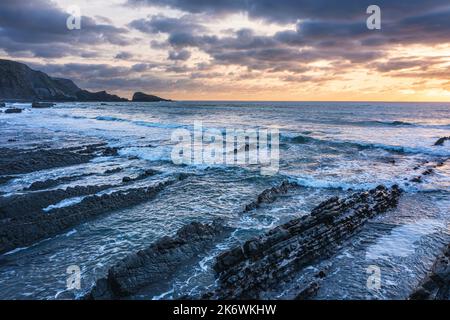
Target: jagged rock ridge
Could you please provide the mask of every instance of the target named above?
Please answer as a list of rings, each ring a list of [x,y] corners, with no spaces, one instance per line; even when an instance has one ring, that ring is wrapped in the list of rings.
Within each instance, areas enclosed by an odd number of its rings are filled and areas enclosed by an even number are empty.
[[[141,289],[148,286],[166,281],[173,273],[196,258],[207,250],[212,248],[217,241],[222,238],[230,232],[230,228],[224,227],[219,221],[215,221],[211,224],[205,224],[194,222],[183,227],[172,237],[164,237],[154,243],[147,248],[130,255],[120,261],[110,269],[106,278],[99,279],[96,284],[86,298],[99,300],[102,299],[114,299],[126,297],[136,293]]]
[[[295,273],[318,259],[325,258],[336,251],[340,243],[351,236],[369,219],[376,215],[396,206],[401,192],[397,185],[390,189],[380,186],[370,191],[356,193],[349,197],[342,199],[334,197],[324,202],[318,206],[308,215],[291,221],[274,229],[263,235],[250,240],[243,245],[222,253],[217,259],[214,268],[218,275],[219,287],[207,298],[232,299],[259,299],[264,291],[273,289],[288,279]]]

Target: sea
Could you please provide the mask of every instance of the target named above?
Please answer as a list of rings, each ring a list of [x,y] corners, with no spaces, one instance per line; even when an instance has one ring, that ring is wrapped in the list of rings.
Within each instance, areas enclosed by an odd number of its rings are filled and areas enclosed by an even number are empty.
[[[381,185],[399,185],[403,192],[398,207],[371,220],[332,256],[299,272],[297,281],[325,267],[328,275],[323,281],[316,299],[405,299],[430,269],[434,261],[450,239],[450,159],[450,140],[440,146],[434,145],[438,138],[450,136],[450,103],[332,102],[238,102],[216,101],[178,101],[151,103],[58,103],[54,108],[42,109],[31,108],[31,104],[7,104],[24,110],[19,114],[0,113],[0,147],[16,149],[55,149],[104,141],[119,151],[117,155],[96,157],[88,163],[21,174],[0,186],[0,197],[8,197],[33,191],[27,189],[33,182],[66,177],[74,178],[51,188],[60,189],[76,186],[113,184],[106,192],[145,185],[149,181],[141,180],[122,186],[123,176],[135,176],[147,169],[158,170],[161,174],[150,178],[153,182],[181,172],[186,173],[188,178],[168,186],[153,199],[144,203],[107,213],[56,236],[0,255],[0,299],[77,299],[88,293],[96,280],[106,275],[108,269],[124,257],[148,246],[162,237],[172,235],[181,227],[193,221],[210,222],[218,218],[235,230],[195,263],[172,275],[156,289],[136,295],[131,299],[173,299],[201,294],[217,285],[212,266],[218,254],[290,220],[307,214],[322,201],[334,196],[341,197]],[[174,133],[180,130],[192,131],[196,123],[201,123],[203,129],[224,132],[227,128],[249,130],[276,130],[279,134],[278,170],[271,175],[263,174],[257,164],[213,163],[173,163]],[[244,212],[245,205],[252,202],[263,190],[277,185],[286,180],[299,185],[274,201],[249,212]],[[81,272],[81,287],[72,293],[67,287],[69,266],[78,266]],[[52,209],[72,205],[82,201],[83,197],[64,199],[42,210],[47,214],[52,214]],[[368,282],[374,268],[379,271],[380,285],[375,288]],[[411,181],[429,167],[434,169],[419,182]],[[276,299],[287,298],[282,288],[268,297]],[[104,170],[122,168],[122,171],[105,176]]]

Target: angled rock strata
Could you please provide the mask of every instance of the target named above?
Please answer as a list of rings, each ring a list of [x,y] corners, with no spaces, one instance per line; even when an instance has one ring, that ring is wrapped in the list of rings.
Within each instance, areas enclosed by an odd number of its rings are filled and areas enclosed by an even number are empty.
[[[311,214],[291,221],[275,228],[263,235],[247,241],[241,246],[222,253],[218,258],[214,267],[218,277],[218,287],[215,292],[208,294],[207,298],[230,299],[259,299],[262,292],[276,288],[283,281],[288,281],[290,276],[319,259],[325,258],[334,253],[342,242],[354,234],[367,220],[396,206],[401,192],[397,186],[388,189],[382,185],[375,189],[365,192],[359,192],[343,199],[334,197],[322,203],[313,210]],[[304,298],[305,294],[299,294],[299,297]]]
[[[119,262],[109,270],[106,278],[99,279],[91,291],[86,298],[98,300],[101,299],[115,299],[127,297],[138,292],[142,289],[153,284],[158,284],[169,279],[172,274],[182,267],[194,261],[203,253],[210,249],[221,239],[230,233],[230,228],[224,227],[219,221],[215,221],[211,224],[203,224],[194,222],[182,227],[173,237],[164,237],[154,243],[147,248],[132,254]]]
[[[172,178],[148,187],[133,188],[115,191],[98,195],[89,195],[85,197],[78,203],[65,207],[55,208],[47,212],[42,212],[42,205],[48,205],[51,199],[66,198],[67,194],[73,194],[80,195],[98,191],[97,189],[102,187],[78,187],[40,193],[48,196],[44,198],[46,204],[41,201],[29,201],[29,203],[39,207],[30,208],[24,207],[19,211],[18,203],[15,198],[4,200],[6,202],[0,204],[0,254],[16,248],[26,246],[58,234],[71,227],[97,217],[102,214],[139,204],[152,199],[167,186],[188,177],[182,173]],[[32,194],[27,196],[36,199],[40,194]]]

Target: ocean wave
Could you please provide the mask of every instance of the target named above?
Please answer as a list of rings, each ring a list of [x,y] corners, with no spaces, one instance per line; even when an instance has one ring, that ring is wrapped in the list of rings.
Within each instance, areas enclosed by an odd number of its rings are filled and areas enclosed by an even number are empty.
[[[295,144],[305,144],[313,142],[317,142],[321,140],[317,139],[303,135],[301,135],[290,137],[282,135],[281,136],[281,142],[287,142]]]
[[[111,116],[98,116],[94,118],[95,120],[104,121],[111,121],[124,122],[129,121],[124,119]]]
[[[301,177],[291,176],[287,178],[291,182],[303,187],[311,188],[326,189],[335,189],[342,190],[346,191],[355,190],[361,191],[368,190],[375,188],[383,183],[354,183],[338,181],[332,181],[326,180],[316,179],[312,177]],[[388,184],[384,184],[385,186],[390,187],[396,184],[392,182]]]
[[[173,129],[186,127],[187,126],[179,124],[163,123],[151,122],[139,120],[139,121],[132,120],[120,118],[112,116],[98,116],[93,119],[100,121],[124,122],[130,123],[138,126],[153,127],[158,128]]]
[[[386,121],[380,120],[361,120],[357,121],[345,120],[335,120],[331,121],[324,121],[321,123],[328,123],[338,125],[354,126],[369,127],[375,126],[380,127],[413,127],[428,128],[445,129],[450,128],[450,124],[436,124],[418,123],[399,120]]]
[[[292,136],[281,135],[281,142],[295,144],[306,144],[313,143],[334,146],[350,147],[360,149],[380,149],[392,152],[404,154],[421,154],[435,156],[443,156],[445,157],[450,156],[450,150],[442,148],[436,148],[432,146],[428,147],[419,147],[399,146],[359,141],[333,140],[320,139],[302,135]]]
[[[421,154],[433,156],[443,156],[445,157],[450,156],[450,150],[440,149],[432,147],[414,147],[400,146],[388,145],[377,143],[354,142],[352,141],[343,141],[338,143],[346,144],[355,146],[360,148],[373,149],[382,149],[388,151],[405,154]]]
[[[376,120],[370,121],[351,121],[346,123],[352,125],[371,126],[419,126],[419,124],[407,122],[405,121],[386,121]]]
[[[425,182],[422,184],[411,183],[411,179],[415,175],[408,176],[408,175],[401,177],[392,177],[392,180],[381,180],[372,182],[344,181],[338,179],[340,178],[322,179],[311,176],[304,176],[292,174],[283,174],[283,178],[290,182],[306,188],[351,191],[366,191],[375,188],[380,185],[383,185],[387,187],[391,187],[395,185],[399,186],[403,190],[408,193],[433,193],[446,195],[450,194],[450,190],[444,185],[435,184],[433,181]]]
[[[123,148],[119,150],[119,155],[127,157],[136,157],[143,160],[152,161],[163,161],[167,162],[171,161],[171,148],[168,146],[161,146],[157,147],[131,147]]]

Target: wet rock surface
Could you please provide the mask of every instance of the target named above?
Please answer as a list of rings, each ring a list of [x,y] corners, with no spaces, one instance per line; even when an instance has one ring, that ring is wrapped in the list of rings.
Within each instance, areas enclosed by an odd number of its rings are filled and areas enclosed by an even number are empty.
[[[172,237],[164,237],[154,243],[147,248],[132,254],[123,259],[110,269],[106,278],[99,279],[86,298],[95,300],[124,298],[138,292],[143,288],[169,280],[173,273],[185,266],[198,260],[199,256],[213,247],[215,243],[230,233],[230,228],[223,226],[218,220],[210,224],[205,224],[194,222],[183,227]]]
[[[0,184],[3,184],[15,178],[15,176],[0,176]]]
[[[68,198],[76,197],[86,195],[93,194],[112,187],[111,185],[101,185],[97,186],[77,186],[64,189],[60,189],[27,193],[25,194],[18,194],[7,197],[0,198],[0,219],[12,219],[16,220],[20,219],[24,219],[28,217],[32,220],[34,216],[41,214],[41,210],[51,205]]]
[[[159,172],[151,169],[148,169],[144,171],[144,172],[133,178],[133,177],[126,176],[122,178],[122,182],[125,183],[129,183],[141,180],[157,174],[161,172]]]
[[[32,104],[32,108],[50,108],[54,106],[56,104],[49,102],[33,102]]]
[[[444,250],[443,254],[439,256],[434,264],[430,273],[423,280],[417,289],[411,294],[410,299],[413,300],[450,300],[450,243]]]
[[[6,115],[7,114],[18,113],[22,113],[22,109],[18,108],[9,108],[4,111]]]
[[[365,192],[359,192],[342,199],[334,197],[322,203],[312,210],[311,214],[291,221],[275,228],[263,235],[252,239],[239,246],[225,252],[218,256],[214,266],[218,279],[218,287],[215,292],[205,295],[211,298],[226,299],[260,299],[263,292],[273,289],[289,279],[303,268],[336,252],[342,242],[355,234],[360,227],[371,218],[392,208],[396,208],[401,192],[397,185],[389,189],[380,186],[372,190]],[[306,298],[314,295],[319,284],[309,286],[299,291],[298,298]]]
[[[98,144],[94,144],[78,147],[55,149],[43,149],[21,150],[6,148],[0,148],[0,153],[2,156],[0,159],[0,175],[6,175],[26,173],[47,169],[66,166],[74,165],[88,162],[108,148],[103,142]]]
[[[57,186],[62,183],[65,183],[78,180],[78,179],[92,175],[93,174],[83,174],[85,175],[81,175],[67,176],[54,179],[49,179],[40,181],[36,181],[32,183],[29,187],[23,189],[23,191],[36,191],[51,188]]]
[[[274,202],[280,195],[286,194],[289,190],[297,187],[297,185],[288,181],[284,181],[279,185],[265,190],[260,194],[258,195],[257,199],[244,207],[244,213],[259,208],[262,204],[266,204]]]
[[[426,176],[432,175],[435,173],[435,169],[443,166],[449,159],[444,159],[430,164],[428,161],[414,167],[413,170],[417,171],[418,170],[425,166],[424,170],[421,174],[414,177],[409,180],[410,182],[417,183],[422,183],[424,178],[426,178]]]
[[[186,175],[180,174],[172,178],[148,187],[135,188],[116,191],[99,195],[90,195],[85,197],[79,202],[73,205],[53,209],[46,212],[42,211],[43,207],[67,198],[69,193],[74,196],[96,192],[99,188],[103,190],[108,186],[82,187],[69,188],[65,190],[55,190],[46,192],[32,193],[24,198],[20,198],[2,199],[6,202],[1,205],[2,209],[0,213],[1,222],[0,227],[0,253],[29,245],[41,240],[54,236],[69,228],[105,213],[135,205],[152,199],[167,186],[181,180],[186,179]]]

